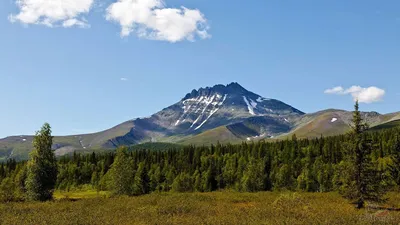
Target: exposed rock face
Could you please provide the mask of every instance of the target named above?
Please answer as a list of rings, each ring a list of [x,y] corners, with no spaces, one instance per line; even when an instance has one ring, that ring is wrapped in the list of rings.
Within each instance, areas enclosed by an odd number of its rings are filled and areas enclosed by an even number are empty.
[[[127,134],[109,141],[107,145],[111,147],[123,144],[131,144],[149,141],[159,141],[172,136],[183,136],[195,134],[224,125],[231,125],[242,122],[258,121],[260,127],[272,125],[274,128],[268,131],[268,135],[272,135],[290,130],[291,124],[287,118],[295,116],[298,117],[304,114],[304,113],[278,100],[265,98],[249,91],[244,88],[237,83],[233,83],[226,85],[216,85],[212,87],[201,88],[188,93],[182,100],[171,106],[164,109],[148,118],[132,120],[134,125],[131,131]],[[248,119],[254,117],[253,121]]]

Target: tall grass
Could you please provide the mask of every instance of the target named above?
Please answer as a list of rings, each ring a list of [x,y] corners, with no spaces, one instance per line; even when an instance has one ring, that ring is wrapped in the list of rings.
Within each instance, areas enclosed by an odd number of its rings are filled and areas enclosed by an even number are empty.
[[[148,195],[136,197],[119,197],[113,198],[105,197],[107,193],[85,192],[70,194],[69,198],[63,198],[61,193],[57,193],[58,200],[42,203],[16,203],[0,204],[0,224],[398,224],[400,220],[400,212],[357,210],[350,204],[336,193],[301,193],[279,192],[241,193],[227,191],[206,193],[155,193]],[[386,203],[390,205],[398,205],[400,194],[391,193],[392,202]]]

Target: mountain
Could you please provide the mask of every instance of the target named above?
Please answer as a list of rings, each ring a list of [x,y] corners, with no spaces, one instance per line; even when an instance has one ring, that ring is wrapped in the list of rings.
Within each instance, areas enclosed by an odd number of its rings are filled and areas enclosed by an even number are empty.
[[[289,137],[294,134],[299,138],[313,138],[322,136],[331,136],[336,135],[343,134],[347,132],[351,129],[352,119],[353,113],[348,111],[341,110],[329,109],[330,110],[325,110],[315,113],[305,115],[299,118],[295,122],[295,127],[292,131],[287,134],[282,135],[276,138],[285,138]],[[365,121],[372,127],[374,127],[387,122],[391,120],[400,114],[396,113],[383,115],[376,112],[361,112],[361,115],[364,121]]]
[[[266,98],[247,90],[236,82],[226,85],[220,85],[193,90],[176,103],[146,118],[139,118],[127,121],[112,128],[97,133],[54,137],[53,149],[57,155],[62,155],[77,151],[98,151],[106,149],[113,149],[122,145],[133,145],[150,142],[163,142],[183,144],[195,144],[200,145],[221,142],[236,142],[256,140],[267,138],[272,139],[286,138],[294,133],[300,137],[316,137],[321,135],[334,135],[348,131],[352,113],[341,110],[327,110],[311,114],[307,114],[279,100]],[[27,159],[32,146],[33,136],[10,136],[0,140],[0,161],[8,158]],[[373,125],[378,125],[400,118],[399,114],[382,115],[374,112],[363,113],[364,118]]]

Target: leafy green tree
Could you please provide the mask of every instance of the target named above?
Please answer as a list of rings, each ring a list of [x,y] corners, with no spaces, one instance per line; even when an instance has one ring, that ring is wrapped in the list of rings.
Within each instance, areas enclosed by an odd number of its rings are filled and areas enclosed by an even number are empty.
[[[275,175],[275,180],[274,189],[280,190],[281,189],[286,189],[291,190],[295,188],[296,186],[296,181],[293,176],[292,174],[291,167],[287,164],[283,164]]]
[[[37,201],[44,201],[52,199],[52,195],[54,190],[57,178],[57,164],[55,156],[52,150],[53,137],[51,135],[51,128],[49,124],[45,123],[41,129],[36,134],[33,141],[34,150],[30,153],[30,160],[27,165],[26,191],[26,196],[28,200]]]
[[[114,181],[111,173],[107,172],[107,173],[103,175],[100,179],[99,184],[97,189],[106,191],[104,190],[112,191],[113,193],[114,187]]]
[[[394,149],[392,157],[392,164],[389,168],[391,173],[391,176],[399,189],[400,187],[400,139],[399,135],[397,135],[395,144],[394,145]]]
[[[262,191],[264,188],[264,182],[265,178],[264,171],[264,163],[260,160],[256,160],[254,158],[250,159],[249,163],[243,175],[241,182],[241,190],[244,191],[251,192]]]
[[[165,180],[163,186],[163,190],[166,191],[170,191],[172,187],[173,182],[175,178],[175,169],[171,166],[166,166],[165,169]]]
[[[0,183],[2,179],[6,177],[6,171],[3,164],[4,163],[0,164]]]
[[[112,182],[112,190],[113,194],[118,195],[132,195],[133,191],[132,186],[134,182],[134,173],[133,162],[132,158],[128,155],[128,150],[125,146],[117,149],[117,152],[113,163],[109,172],[111,176]]]
[[[230,188],[234,186],[235,185],[236,177],[236,159],[235,155],[226,154],[224,157],[225,164],[222,170],[222,175],[226,185],[226,187]]]
[[[15,200],[14,192],[15,188],[15,185],[11,177],[6,177],[8,178],[3,179],[1,183],[0,184],[0,202],[10,202]]]
[[[163,175],[161,169],[159,165],[153,164],[152,168],[149,172],[150,182],[150,190],[153,191],[158,191],[156,192],[162,191],[162,185],[161,185],[163,182]]]
[[[16,199],[23,200],[25,199],[26,187],[25,183],[27,178],[27,171],[26,164],[22,164],[19,169],[18,172],[15,177],[14,182],[16,186],[15,187],[15,193],[14,191],[15,197]]]
[[[301,174],[297,177],[297,187],[300,191],[301,190],[309,192],[313,192],[317,190],[317,186],[312,170],[308,164],[303,170]]]
[[[150,178],[148,177],[148,173],[144,162],[141,162],[138,167],[138,169],[135,175],[133,186],[133,191],[135,195],[139,195],[148,194],[150,191]]]
[[[217,183],[215,173],[213,170],[213,167],[211,163],[208,168],[205,172],[202,173],[202,188],[204,192],[209,192],[213,191],[217,189]]]
[[[241,189],[241,181],[244,173],[246,169],[246,165],[247,163],[244,157],[242,156],[241,156],[238,161],[238,164],[235,177],[236,177],[235,184],[235,186],[236,190],[240,191]]]
[[[98,191],[100,190],[99,188],[100,176],[99,172],[95,171],[92,174],[91,179],[91,183],[94,188]]]
[[[180,173],[175,179],[172,185],[172,191],[179,192],[192,192],[193,190],[193,181],[190,175],[186,173]]]
[[[193,175],[194,179],[194,187],[195,191],[203,192],[201,191],[203,191],[202,184],[202,180],[200,172],[197,169]]]

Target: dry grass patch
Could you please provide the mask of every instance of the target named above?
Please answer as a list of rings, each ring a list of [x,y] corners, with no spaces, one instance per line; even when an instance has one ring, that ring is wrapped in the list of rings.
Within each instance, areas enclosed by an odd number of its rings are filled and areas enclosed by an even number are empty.
[[[336,193],[304,193],[276,192],[242,193],[223,191],[225,192],[201,193],[156,193],[144,196],[132,197],[104,198],[106,197],[84,198],[75,201],[61,200],[42,203],[18,203],[0,204],[0,224],[398,224],[400,220],[400,212],[368,210],[357,210],[350,204]],[[397,204],[400,194],[390,193],[391,200],[386,204]]]

